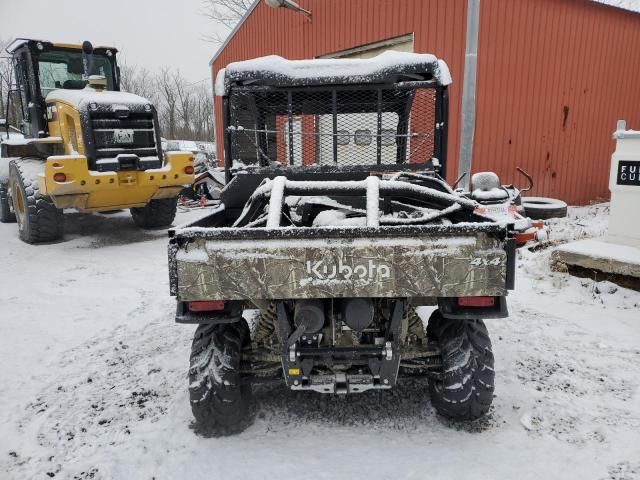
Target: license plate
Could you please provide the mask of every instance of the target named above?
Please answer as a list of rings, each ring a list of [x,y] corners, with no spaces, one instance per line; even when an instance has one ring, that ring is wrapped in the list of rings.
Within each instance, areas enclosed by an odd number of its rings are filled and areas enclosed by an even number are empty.
[[[113,142],[117,144],[132,144],[134,139],[134,131],[130,129],[115,129],[113,135]]]

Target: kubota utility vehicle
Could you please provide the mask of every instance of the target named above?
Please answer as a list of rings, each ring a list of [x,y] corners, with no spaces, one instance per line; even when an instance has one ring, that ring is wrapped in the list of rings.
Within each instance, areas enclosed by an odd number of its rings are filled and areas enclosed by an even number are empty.
[[[136,224],[144,229],[170,225],[175,217],[177,197],[183,186],[193,183],[193,158],[189,152],[169,152],[163,155],[156,110],[149,101],[136,95],[120,91],[120,72],[116,62],[117,49],[109,47],[93,48],[89,41],[81,46],[18,38],[8,48],[15,74],[15,84],[9,92],[5,128],[15,134],[2,142],[0,156],[0,222],[18,221],[20,239],[30,243],[54,241],[63,235],[63,209],[72,208],[84,212],[102,212],[129,208]],[[16,138],[15,132],[20,132],[24,138]]]
[[[489,411],[494,391],[494,358],[484,319],[507,317],[506,293],[514,287],[516,218],[507,214],[520,195],[516,187],[501,186],[495,173],[474,174],[472,193],[454,189],[446,182],[449,72],[446,64],[431,55],[386,52],[373,59],[288,61],[274,56],[231,64],[217,76],[216,94],[222,97],[224,116],[224,143],[227,184],[221,194],[221,203],[208,216],[170,232],[169,258],[171,293],[178,298],[176,322],[198,324],[192,348],[189,384],[191,407],[199,428],[218,435],[240,431],[251,422],[250,405],[253,383],[280,379],[289,389],[341,394],[391,389],[403,375],[428,375],[432,404],[441,415],[460,420],[476,419]],[[436,306],[425,329],[415,310],[416,306]],[[260,314],[251,329],[242,314],[247,309],[260,309]]]

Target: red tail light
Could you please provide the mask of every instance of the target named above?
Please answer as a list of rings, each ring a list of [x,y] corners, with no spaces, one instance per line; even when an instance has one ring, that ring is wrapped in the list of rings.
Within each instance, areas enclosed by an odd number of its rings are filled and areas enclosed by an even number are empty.
[[[458,305],[461,307],[491,307],[495,305],[495,297],[491,296],[476,296],[472,297],[458,297]]]
[[[184,173],[188,175],[190,175],[194,174],[194,167],[192,166],[186,166],[184,169]]]
[[[224,310],[225,306],[225,301],[192,301],[187,303],[189,311],[196,312],[202,312],[219,311]]]
[[[66,175],[63,173],[55,173],[53,177],[54,181],[59,182],[57,183],[62,183],[66,182]]]

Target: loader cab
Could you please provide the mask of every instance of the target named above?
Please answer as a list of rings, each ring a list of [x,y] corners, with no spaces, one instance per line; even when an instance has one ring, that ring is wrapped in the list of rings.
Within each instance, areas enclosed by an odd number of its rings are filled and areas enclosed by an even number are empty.
[[[62,44],[30,39],[17,39],[6,48],[11,57],[15,83],[9,91],[7,103],[7,125],[19,130],[28,138],[42,138],[48,136],[47,125],[47,112],[45,100],[48,94],[55,90],[78,90],[86,87],[90,75],[99,75],[106,79],[106,90],[120,90],[119,68],[116,61],[117,49],[109,47],[92,47],[88,41],[84,45]]]

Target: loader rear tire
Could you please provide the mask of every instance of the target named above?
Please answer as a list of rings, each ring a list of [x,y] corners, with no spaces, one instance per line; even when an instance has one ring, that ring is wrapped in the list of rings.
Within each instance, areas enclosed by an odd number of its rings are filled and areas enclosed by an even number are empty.
[[[250,383],[241,381],[241,370],[251,368],[243,358],[243,349],[250,345],[249,327],[243,318],[239,322],[215,325],[208,324],[199,326],[195,332],[190,359],[189,382],[190,401],[196,425],[196,431],[207,436],[225,436],[239,433],[248,427],[252,421],[250,410],[252,391]]]
[[[481,320],[456,320],[443,318],[437,309],[429,320],[428,333],[439,345],[443,364],[441,378],[429,380],[429,390],[432,404],[438,413],[450,419],[464,421],[473,420],[481,417],[487,413],[492,403],[494,388],[494,359],[487,329]]]
[[[170,226],[175,218],[177,207],[177,198],[152,200],[144,207],[131,208],[130,211],[135,224],[140,228],[149,229],[165,227]]]
[[[12,223],[16,221],[15,214],[12,209],[9,201],[8,182],[4,184],[0,180],[0,223]]]
[[[42,170],[43,160],[26,158],[11,160],[10,167],[9,185],[15,214],[18,224],[20,239],[27,243],[51,242],[61,238],[63,234],[63,212],[55,206],[51,198],[40,194],[38,183],[38,173]]]

